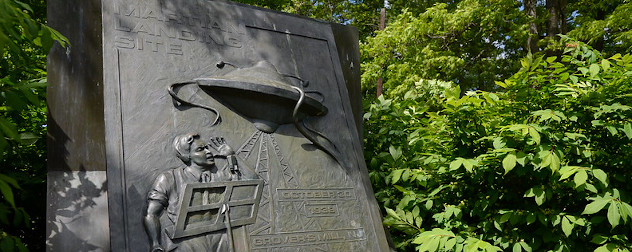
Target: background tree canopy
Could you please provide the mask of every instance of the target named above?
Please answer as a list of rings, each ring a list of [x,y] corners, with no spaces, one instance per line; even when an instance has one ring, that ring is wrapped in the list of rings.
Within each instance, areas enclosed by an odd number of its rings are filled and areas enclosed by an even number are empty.
[[[629,15],[632,3],[621,1],[570,1],[554,0],[540,1],[528,0],[524,1],[506,0],[462,0],[445,3],[436,3],[432,1],[413,1],[403,6],[419,6],[421,8],[400,10],[401,6],[390,6],[388,27],[374,36],[366,37],[362,45],[363,69],[363,87],[367,94],[373,94],[377,78],[383,78],[385,93],[400,96],[408,89],[423,79],[433,79],[452,82],[461,87],[462,94],[468,90],[493,90],[498,87],[493,82],[509,77],[520,68],[519,60],[529,53],[543,53],[549,56],[559,56],[565,46],[559,39],[558,34],[568,34],[587,43],[607,55],[629,52],[630,48],[632,20]]]
[[[632,125],[630,81],[632,73],[632,2],[625,0],[461,0],[447,1],[425,0],[267,0],[263,1],[241,0],[246,3],[358,27],[361,39],[362,75],[365,110],[365,144],[371,178],[396,247],[401,250],[530,251],[629,251],[632,245],[628,237],[632,223],[630,176]],[[44,138],[46,127],[45,87],[46,83],[45,56],[54,42],[67,44],[64,37],[46,26],[46,0],[0,0],[0,172],[0,251],[44,250],[45,206],[44,198],[46,170],[46,150]],[[378,30],[381,8],[386,10],[386,30]],[[378,79],[383,83],[384,97],[376,98]]]

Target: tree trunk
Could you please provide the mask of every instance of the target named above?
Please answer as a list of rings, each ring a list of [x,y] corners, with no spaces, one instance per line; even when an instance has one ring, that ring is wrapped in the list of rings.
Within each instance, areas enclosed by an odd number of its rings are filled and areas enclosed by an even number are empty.
[[[380,12],[380,19],[379,30],[383,30],[385,29],[385,25],[386,9],[384,8],[382,8]],[[383,92],[383,82],[382,77],[378,77],[377,84],[377,97],[381,96]]]
[[[549,14],[547,25],[547,37],[551,38],[555,38],[558,33],[559,35],[560,31],[560,0],[547,0],[546,3],[546,8]]]
[[[605,43],[604,38],[601,36],[600,36],[596,38],[592,45],[595,50],[601,51],[604,49]],[[595,16],[595,20],[604,20],[606,16],[607,12],[605,11],[607,10],[599,9],[596,14]]]
[[[536,12],[537,4],[537,0],[524,0],[524,10],[527,15],[531,17],[531,21],[529,23],[529,36],[527,42],[527,49],[529,52],[534,53],[538,51],[537,43],[539,39],[538,27],[536,23],[537,15],[537,10]]]
[[[566,12],[567,0],[559,0],[559,7],[560,13],[559,11],[560,17],[560,33],[562,34],[566,34],[568,30],[567,29],[567,17]]]

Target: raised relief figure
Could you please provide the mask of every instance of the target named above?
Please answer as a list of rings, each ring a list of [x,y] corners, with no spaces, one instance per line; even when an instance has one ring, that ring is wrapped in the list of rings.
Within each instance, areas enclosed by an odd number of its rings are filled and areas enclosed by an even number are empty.
[[[240,179],[242,175],[239,169],[232,148],[228,146],[223,138],[212,138],[209,144],[201,140],[199,134],[189,133],[175,138],[173,143],[177,157],[184,161],[184,166],[168,170],[157,176],[148,193],[148,206],[143,219],[144,226],[150,240],[151,251],[233,251],[232,237],[230,232],[231,224],[229,212],[230,204],[229,200],[234,183],[246,183]],[[219,170],[216,164],[216,158],[226,158],[228,169]],[[251,203],[248,207],[256,207],[258,203]],[[166,218],[162,214],[166,208]],[[256,184],[253,188],[257,189]]]

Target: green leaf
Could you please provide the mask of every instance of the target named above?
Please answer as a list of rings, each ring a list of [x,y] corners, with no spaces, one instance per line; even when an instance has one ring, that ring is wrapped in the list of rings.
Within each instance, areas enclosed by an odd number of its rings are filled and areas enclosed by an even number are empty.
[[[620,207],[620,211],[625,223],[627,223],[628,216],[632,218],[632,206],[631,206],[625,202],[621,202]]]
[[[526,160],[527,155],[524,152],[520,151],[521,152],[517,152],[516,155],[517,163],[518,163],[523,166],[525,166]]]
[[[408,181],[410,178],[410,169],[404,169],[404,173],[403,171],[401,179],[403,181]]]
[[[19,136],[17,132],[16,128],[14,124],[6,120],[5,118],[1,117],[0,118],[0,129],[5,135],[11,139],[19,139]]]
[[[19,239],[16,239],[17,243],[18,251],[23,252],[27,252],[29,251],[26,247],[24,243]]]
[[[413,209],[412,213],[414,217],[420,216],[419,215],[420,210],[418,206],[415,206]]]
[[[457,170],[463,163],[463,159],[461,158],[459,158],[455,160],[450,163],[450,171]]]
[[[598,194],[598,191],[595,186],[589,183],[585,183],[584,186],[585,184],[585,189],[596,194],[597,192]]]
[[[550,151],[546,150],[545,151],[541,151],[539,154],[541,159],[540,166],[541,167],[545,167],[550,166],[553,159],[552,154],[554,154]]]
[[[16,111],[20,111],[25,110],[26,106],[27,108],[27,103],[24,101],[26,100],[21,98],[19,94],[8,90],[4,92],[4,96],[6,97],[6,105],[12,109]]]
[[[524,196],[525,197],[534,197],[535,195],[535,189],[533,188],[528,189],[525,193]]]
[[[508,86],[503,82],[495,81],[495,84],[503,88],[507,88]]]
[[[430,210],[433,206],[433,200],[427,200],[425,204],[425,208],[428,210]]]
[[[515,243],[512,249],[513,252],[521,252],[522,250],[522,248],[520,244],[519,243]]]
[[[562,219],[560,216],[561,215],[553,215],[551,218],[551,222],[553,226],[556,226],[560,224]]]
[[[440,239],[439,239],[435,236],[430,236],[425,239],[417,241],[417,239],[414,239],[416,240],[412,242],[415,243],[419,242],[419,244],[422,244],[419,249],[419,251],[437,251],[439,245]],[[422,237],[423,233],[418,237]]]
[[[0,250],[5,251],[15,251],[15,242],[13,237],[9,236],[5,236],[0,239]]]
[[[427,241],[427,236],[423,236],[420,234],[421,235],[417,235],[417,237],[411,242],[414,244],[420,244],[425,243],[426,239]],[[427,251],[425,250],[421,250],[421,246],[420,245],[419,251]]]
[[[410,223],[414,223],[414,218],[411,212],[406,212],[404,217],[405,217],[406,222]]]
[[[455,246],[457,241],[456,238],[452,238],[448,239],[444,246],[444,249],[447,251],[453,251],[453,249]]]
[[[521,59],[523,60],[520,60],[521,66],[524,68],[529,68],[530,62],[525,59]]]
[[[396,170],[395,170],[391,173],[392,179],[391,183],[393,184],[397,183],[400,179],[403,171],[405,170],[403,169],[398,169]]]
[[[389,148],[389,152],[393,159],[396,161],[402,156],[402,151],[401,147],[397,147],[391,146]]]
[[[599,65],[594,63],[590,65],[590,71],[589,69],[592,78],[594,78],[599,73],[600,69]]]
[[[561,173],[560,181],[568,178],[576,172],[578,172],[577,171],[579,167],[575,166],[563,166],[559,171],[560,175]]]
[[[609,222],[612,226],[613,228],[617,226],[619,224],[620,218],[621,217],[620,214],[619,209],[616,203],[615,202],[611,202],[609,207],[608,210],[607,217]]]
[[[582,214],[593,214],[598,212],[610,202],[610,200],[608,199],[599,198],[588,204],[586,206]]]
[[[589,72],[589,69],[585,67],[579,67],[578,70],[580,70],[584,76]]]
[[[552,152],[550,156],[551,160],[550,167],[553,173],[554,172],[558,170],[559,170],[561,161],[560,160],[560,159],[555,152]]]
[[[14,210],[13,223],[13,225],[16,226],[20,225],[23,219],[22,218],[22,211],[21,211],[18,209],[17,208],[15,212]]]
[[[494,220],[494,221],[493,223],[495,228],[500,231],[503,231],[502,227],[501,227],[499,222]]]
[[[15,204],[14,199],[13,192],[10,186],[4,180],[0,180],[0,191],[4,197],[7,202],[14,208],[15,208]]]
[[[500,217],[499,222],[500,223],[504,223],[508,221],[512,216],[513,214],[510,212],[508,212],[504,214]]]
[[[463,165],[467,171],[471,172],[473,171],[473,167],[479,163],[476,160],[472,159],[466,159],[463,161]]]
[[[443,185],[439,187],[434,189],[430,194],[427,195],[430,197],[434,196],[444,189],[448,187],[447,185]]]
[[[632,124],[630,123],[626,123],[622,129],[621,129],[625,134],[626,136],[629,140],[632,139]]]
[[[603,170],[599,169],[593,169],[592,171],[593,175],[596,178],[606,187],[608,187],[607,179],[607,175],[606,174]]]
[[[612,126],[606,126],[606,129],[614,136],[616,136],[618,132],[616,127]]]
[[[528,132],[529,134],[535,142],[536,144],[540,144],[541,139],[540,136],[540,135],[536,129],[532,127],[529,127]]]
[[[506,145],[505,141],[504,140],[502,137],[495,137],[493,141],[493,145],[494,149],[500,149],[505,147]]]
[[[393,185],[394,189],[395,188],[401,192],[405,193],[409,193],[410,192],[406,189],[398,185]]]
[[[540,188],[536,188],[535,191],[535,200],[537,204],[538,205],[542,205],[546,199],[545,191]]]
[[[401,219],[397,213],[393,210],[387,207],[385,207],[385,209],[388,215],[389,215],[397,219]]]
[[[21,189],[19,185],[18,184],[17,180],[4,174],[1,174],[0,172],[0,180],[2,180],[14,187],[14,188]]]
[[[21,144],[26,145],[31,145],[38,141],[39,139],[39,137],[31,133],[25,132],[27,133],[20,133],[20,140]]]
[[[536,218],[536,215],[534,213],[530,213],[526,218],[526,222],[527,224],[531,224],[531,223],[535,222]]]
[[[605,243],[608,239],[609,238],[600,234],[595,234],[592,239],[591,242],[592,243],[600,245]]]
[[[588,176],[585,170],[581,170],[577,172],[574,177],[575,187],[578,187],[586,183]]]
[[[526,242],[522,241],[520,242],[519,242],[521,246],[522,246],[525,251],[530,252],[532,251],[531,245],[530,247]]]
[[[609,250],[606,245],[602,245],[604,246],[601,246],[594,250],[593,252],[610,252],[613,250]]]
[[[607,72],[609,69],[611,64],[610,63],[608,60],[604,59],[603,61],[602,59],[601,66],[603,68],[604,72]]]
[[[625,250],[621,250],[617,249],[620,247],[616,244],[612,243],[608,243],[606,244],[601,246],[594,250],[594,252],[613,252],[611,251],[621,252]]]
[[[572,234],[572,230],[574,226],[573,222],[572,224],[571,222],[567,216],[564,216],[562,219],[562,230],[567,237],[568,237]]]
[[[517,158],[515,154],[514,153],[510,153],[506,155],[502,162],[505,173],[506,174],[510,171],[515,167],[517,162]]]
[[[15,1],[15,3],[19,5],[22,8],[32,13],[34,12],[32,8],[27,4],[19,1]]]

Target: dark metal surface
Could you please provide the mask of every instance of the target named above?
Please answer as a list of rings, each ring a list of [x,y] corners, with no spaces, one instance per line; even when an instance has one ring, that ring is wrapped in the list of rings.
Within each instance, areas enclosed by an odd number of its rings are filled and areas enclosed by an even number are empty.
[[[299,99],[299,95],[294,88],[298,87],[302,89],[307,86],[307,82],[298,78],[300,82],[296,84],[292,83],[287,76],[281,75],[271,63],[265,61],[261,61],[250,67],[237,68],[217,76],[197,78],[192,82],[197,83],[204,91],[235,111],[254,121],[267,121],[275,125],[287,124],[293,122],[293,115],[292,110]],[[316,91],[305,91],[309,94],[305,96],[299,111],[299,117],[303,118],[307,116],[321,116],[327,114],[327,108],[314,95],[320,94]],[[172,85],[180,86],[183,84],[177,83]],[[272,130],[267,133],[275,132]]]
[[[188,184],[184,190],[183,201],[179,208],[178,215],[176,221],[175,231],[172,238],[180,238],[225,229],[227,225],[233,227],[254,224],[259,206],[263,187],[263,180],[245,180],[241,181],[229,181],[205,183],[196,183]],[[195,212],[214,211],[218,212],[226,204],[229,208],[242,207],[247,207],[249,210],[246,215],[234,214],[230,214],[231,220],[229,223],[224,223],[223,218],[225,214],[218,214],[216,220],[209,224],[202,223],[202,225],[195,226],[188,222],[190,213]],[[217,189],[222,189],[222,197],[219,201],[203,205],[192,205],[191,202],[194,190],[204,190],[206,189],[210,190]],[[242,190],[236,191],[234,187],[244,188],[248,187],[252,188],[252,194],[246,192]],[[186,226],[194,226],[188,228]]]

